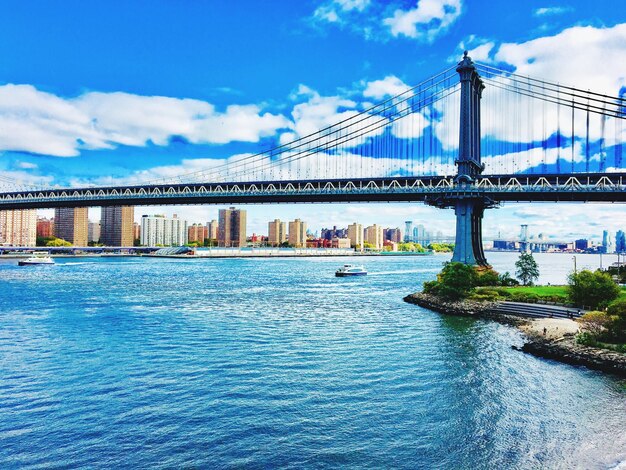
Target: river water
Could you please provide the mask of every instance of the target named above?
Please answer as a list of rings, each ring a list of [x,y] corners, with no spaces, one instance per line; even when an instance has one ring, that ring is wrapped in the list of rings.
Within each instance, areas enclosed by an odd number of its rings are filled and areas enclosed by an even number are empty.
[[[362,278],[334,278],[334,270],[347,259],[214,259],[188,260],[117,258],[62,259],[53,267],[17,268],[15,261],[0,261],[0,468],[181,468],[547,468],[621,468],[626,460],[626,383],[609,375],[529,356],[510,348],[523,342],[516,329],[490,322],[442,316],[403,302],[402,297],[417,290],[423,281],[433,278],[446,256],[422,257],[368,257],[361,260],[371,274]],[[538,255],[543,282],[562,282],[573,267],[572,255]],[[496,269],[514,271],[515,253],[488,253]],[[597,256],[577,256],[578,268],[600,264]]]

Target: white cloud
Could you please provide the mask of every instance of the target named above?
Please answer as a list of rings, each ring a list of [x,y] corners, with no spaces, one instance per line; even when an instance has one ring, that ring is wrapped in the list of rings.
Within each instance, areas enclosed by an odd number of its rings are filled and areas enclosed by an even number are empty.
[[[543,16],[559,15],[573,11],[573,7],[541,7],[543,8],[538,8],[534,10],[533,14],[538,17]]]
[[[384,79],[371,81],[366,84],[366,88],[363,92],[363,96],[367,98],[372,98],[376,100],[381,100],[387,97],[401,94],[410,89],[410,87],[397,77],[392,75],[388,75]]]
[[[620,89],[626,85],[626,70],[623,65],[626,61],[626,23],[609,27],[577,26],[566,29],[555,35],[542,37],[520,43],[504,43],[497,45],[493,42],[481,45],[469,55],[476,59],[497,64],[505,63],[514,66],[516,74],[544,79],[575,87],[616,96]],[[471,55],[476,51],[478,58]]]
[[[340,23],[345,21],[344,14],[351,12],[363,12],[370,4],[370,0],[330,0],[318,7],[313,14],[314,19],[332,23]]]
[[[156,96],[142,96],[119,92],[115,93],[90,92],[73,99],[66,99],[41,91],[30,85],[8,85],[0,86],[0,150],[22,151],[62,157],[78,156],[82,149],[97,149],[114,148],[119,145],[144,146],[149,142],[159,145],[166,145],[172,136],[181,136],[193,143],[205,143],[224,144],[232,141],[257,142],[260,138],[272,135],[279,129],[289,126],[288,120],[282,116],[264,112],[256,105],[229,105],[224,112],[217,111],[213,105],[204,101]]]
[[[408,10],[398,9],[394,12],[393,17],[385,18],[382,23],[389,27],[391,34],[395,37],[402,35],[411,38],[431,42],[437,37],[445,32],[458,18],[461,14],[462,10],[462,5],[461,0],[419,0],[416,7]]]
[[[37,169],[38,167],[38,165],[34,163],[22,161],[17,164],[17,165],[19,168],[26,169]]]

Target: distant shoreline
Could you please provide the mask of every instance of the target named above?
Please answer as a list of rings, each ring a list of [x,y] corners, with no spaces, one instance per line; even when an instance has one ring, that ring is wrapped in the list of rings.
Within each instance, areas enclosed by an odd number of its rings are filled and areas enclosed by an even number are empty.
[[[231,258],[298,258],[341,257],[414,257],[441,255],[445,255],[448,253],[438,253],[428,252],[424,253],[402,252],[369,253],[351,252],[343,252],[337,253],[328,251],[310,252],[270,251],[266,252],[252,251],[233,251],[232,253],[222,252],[207,254],[177,254],[168,255],[123,253],[89,253],[67,254],[50,254],[49,256],[53,258],[163,258],[186,259],[208,259]],[[5,259],[24,259],[32,256],[32,252],[22,254],[12,254],[0,255],[0,260]]]

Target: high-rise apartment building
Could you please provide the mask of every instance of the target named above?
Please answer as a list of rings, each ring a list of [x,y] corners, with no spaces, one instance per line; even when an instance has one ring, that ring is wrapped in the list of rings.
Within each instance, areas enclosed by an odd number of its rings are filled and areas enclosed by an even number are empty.
[[[37,228],[37,220],[36,209],[20,209],[18,210],[12,210],[0,211],[0,243],[15,246],[36,246]]]
[[[194,224],[188,227],[188,243],[196,242],[203,245],[205,238],[209,238],[206,236],[208,229],[202,224],[198,223],[198,224],[194,223]]]
[[[100,242],[107,246],[130,247],[134,244],[133,232],[134,214],[134,206],[110,206],[102,208]]]
[[[268,245],[273,246],[278,246],[287,241],[287,235],[286,222],[281,222],[278,218],[273,221],[269,222],[268,227]]]
[[[216,219],[206,223],[207,233],[206,239],[207,238],[211,240],[217,240],[218,238],[218,223]]]
[[[141,219],[141,233],[140,244],[146,246],[181,246],[187,244],[187,221],[179,218],[175,215],[171,218],[167,218],[163,215],[143,215]]]
[[[405,232],[404,241],[406,242],[410,242],[414,241],[413,236],[413,221],[405,221]]]
[[[359,250],[363,248],[363,228],[362,224],[358,224],[356,222],[348,226],[347,231],[347,238],[349,238],[352,246]]]
[[[293,246],[298,248],[302,247],[306,247],[306,242],[307,238],[306,234],[307,228],[307,224],[299,219],[295,219],[294,221],[289,222],[289,229],[288,240],[289,244]]]
[[[88,242],[98,242],[100,241],[101,233],[101,226],[100,222],[89,222],[88,225]]]
[[[616,234],[615,241],[615,251],[618,253],[625,253],[626,251],[626,235],[624,231],[620,230],[618,230]]]
[[[228,209],[221,209],[219,212],[218,239],[219,246],[228,247],[242,247],[246,246],[246,234],[247,214],[245,210],[235,209],[233,206]]]
[[[133,222],[133,240],[140,240],[141,232],[141,226],[139,223],[135,222]]]
[[[55,209],[55,236],[66,241],[76,246],[88,246],[88,208],[82,207],[80,208],[59,208]]]
[[[36,236],[38,237],[45,238],[54,237],[54,219],[42,218],[37,218],[37,223]]]
[[[401,243],[402,241],[402,233],[400,228],[388,228],[384,230],[384,240],[388,240],[397,243]],[[406,241],[406,236],[405,239]]]
[[[365,239],[364,241],[373,245],[373,248],[379,250],[383,248],[383,228],[375,224],[370,226],[365,229]]]

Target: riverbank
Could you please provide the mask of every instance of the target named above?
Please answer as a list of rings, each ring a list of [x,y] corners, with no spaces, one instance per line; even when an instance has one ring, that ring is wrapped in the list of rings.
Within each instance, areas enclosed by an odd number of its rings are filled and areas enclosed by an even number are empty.
[[[404,301],[447,315],[463,316],[490,320],[517,327],[524,335],[526,341],[520,350],[535,356],[555,360],[573,365],[580,365],[593,369],[615,374],[622,377],[626,377],[626,355],[608,350],[581,345],[576,342],[575,335],[578,330],[578,325],[574,320],[547,318],[530,318],[511,315],[505,315],[494,312],[495,303],[491,302],[462,301],[454,302],[444,301],[435,296],[422,293],[415,293],[405,297]]]

